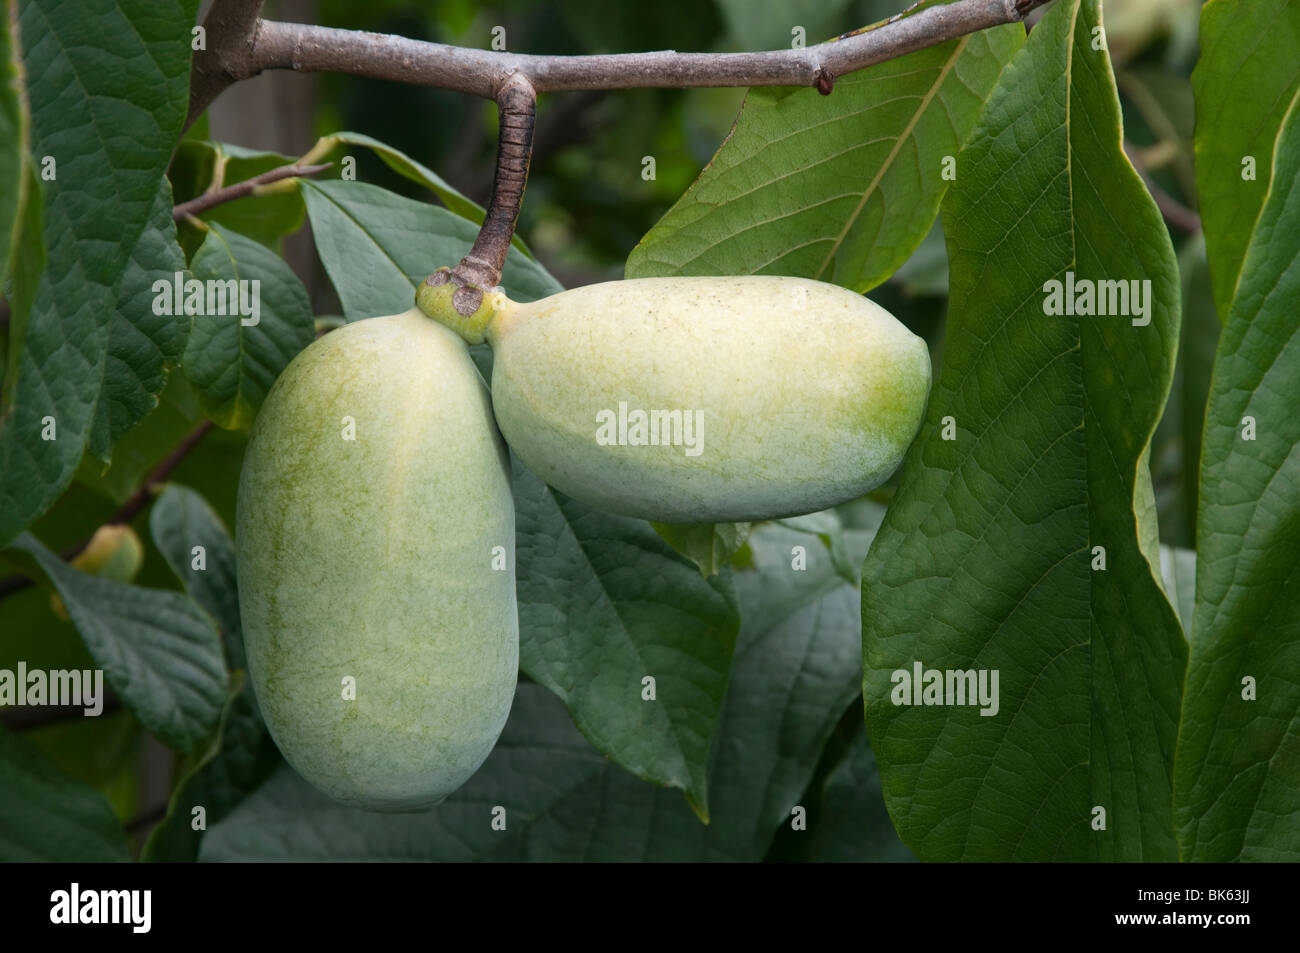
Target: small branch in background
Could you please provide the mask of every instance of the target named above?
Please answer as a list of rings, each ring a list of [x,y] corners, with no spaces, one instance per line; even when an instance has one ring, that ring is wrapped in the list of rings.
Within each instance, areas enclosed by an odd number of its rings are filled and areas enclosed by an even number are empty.
[[[7,299],[2,295],[0,295],[0,330],[7,330],[11,319],[11,309]]]
[[[453,281],[458,287],[452,298],[453,306],[464,316],[472,315],[482,302],[484,292],[498,285],[510,247],[527,183],[536,113],[536,99],[533,87],[524,76],[515,73],[504,84],[497,98],[499,113],[499,138],[496,172],[492,193],[483,224],[470,251],[453,270],[436,272],[426,280],[431,286]]]
[[[84,705],[30,705],[0,709],[0,722],[6,730],[17,732],[29,731],[55,724],[64,723],[87,717]],[[121,708],[121,701],[105,688],[102,711],[97,717],[110,716]]]
[[[849,34],[808,48],[746,53],[679,53],[674,51],[576,56],[522,55],[419,41],[404,37],[256,19],[256,0],[219,0],[206,22],[209,49],[196,56],[189,117],[191,123],[225,87],[269,69],[290,69],[301,72],[335,72],[449,89],[493,99],[511,74],[523,74],[537,92],[607,89],[749,86],[829,86],[831,79],[979,30],[1019,21],[1048,0],[965,0],[932,6],[864,32]]]
[[[130,523],[151,501],[154,487],[165,482],[172,472],[214,426],[212,421],[205,421],[184,437],[177,446],[152,469],[135,492],[106,520],[104,525],[118,525]],[[25,589],[35,584],[32,580],[21,575],[0,579],[0,598]],[[66,561],[71,561],[91,543],[92,536],[84,539],[78,543],[63,550],[59,555]]]
[[[1139,155],[1139,150],[1130,143],[1125,140],[1124,150],[1133,166],[1143,181],[1161,213],[1166,223],[1186,233],[1194,235],[1200,233],[1202,229],[1201,221],[1197,213],[1183,205],[1156,183],[1147,170]]]
[[[332,163],[309,165],[286,165],[232,185],[219,188],[177,205],[173,208],[173,220],[179,222],[190,216],[199,214],[221,204],[251,195],[261,186],[286,179],[315,174],[329,168]]]
[[[183,460],[215,426],[211,421],[206,420],[183,438],[173,450],[156,465],[145,478],[138,489],[121,505],[107,521],[110,525],[130,523],[138,513],[146,507],[152,498],[154,487],[165,482],[170,475]],[[91,541],[87,538],[77,549],[78,554]],[[69,556],[64,552],[64,559],[72,558],[76,553]]]

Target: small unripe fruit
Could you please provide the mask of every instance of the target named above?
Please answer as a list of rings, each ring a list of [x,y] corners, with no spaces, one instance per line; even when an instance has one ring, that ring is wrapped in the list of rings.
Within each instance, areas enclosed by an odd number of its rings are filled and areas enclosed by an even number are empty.
[[[128,583],[134,580],[144,561],[144,546],[134,530],[129,524],[106,524],[99,527],[86,547],[70,561],[70,565],[86,573],[114,581]],[[63,621],[71,621],[66,606],[58,593],[51,592],[50,603],[53,613]]]
[[[492,402],[498,424],[510,448],[542,479],[572,497],[607,511],[663,522],[686,523],[763,520],[811,512],[856,498],[881,484],[898,467],[920,424],[930,385],[931,367],[926,344],[882,308],[864,297],[836,285],[790,277],[747,276],[635,279],[590,285],[522,305],[491,291],[475,314],[465,319],[451,308],[452,283],[422,285],[417,299],[422,309],[472,341],[486,339],[493,347]]]
[[[238,575],[243,634],[255,693],[270,733],[289,763],[313,785],[341,802],[368,809],[406,811],[431,807],[466,781],[491,751],[507,717],[517,680],[518,634],[514,569],[514,520],[506,451],[492,419],[487,392],[461,339],[414,309],[404,314],[360,321],[324,336],[295,358],[274,385],[253,427],[241,475],[237,520]]]

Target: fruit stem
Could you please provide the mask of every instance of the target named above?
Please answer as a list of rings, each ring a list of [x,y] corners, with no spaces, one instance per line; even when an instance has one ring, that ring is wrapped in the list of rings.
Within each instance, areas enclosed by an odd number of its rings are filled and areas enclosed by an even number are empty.
[[[536,95],[532,84],[523,74],[516,72],[505,79],[496,96],[499,113],[499,143],[494,185],[483,224],[470,251],[450,273],[449,279],[456,287],[452,300],[455,310],[465,319],[473,318],[483,302],[484,294],[500,284],[501,275],[513,237],[528,177],[536,112]],[[426,284],[445,283],[448,277],[436,282],[438,271],[426,278]]]

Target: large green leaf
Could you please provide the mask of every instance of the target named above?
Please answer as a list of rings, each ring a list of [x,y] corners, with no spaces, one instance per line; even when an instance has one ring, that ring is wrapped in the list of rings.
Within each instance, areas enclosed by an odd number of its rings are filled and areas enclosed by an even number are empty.
[[[30,554],[58,592],[97,666],[103,669],[108,684],[141,723],[171,747],[188,752],[211,735],[216,726],[226,692],[228,680],[219,638],[210,619],[181,593],[132,586],[82,573],[65,563],[30,534],[22,534],[13,546]]]
[[[749,541],[750,569],[734,573],[742,607],[742,630],[733,671],[733,689],[727,698],[711,780],[725,806],[711,824],[710,836],[748,849],[737,856],[764,856],[777,826],[790,823],[835,725],[858,694],[860,682],[860,596],[856,579],[845,581],[833,555],[817,533],[770,523],[757,529]],[[840,538],[854,566],[860,565],[875,532],[844,528],[835,512],[827,512],[828,530]]]
[[[24,194],[27,183],[26,157],[30,127],[25,98],[23,65],[15,28],[17,24],[17,0],[6,0],[0,11],[0,295],[3,291],[12,247],[17,237]]]
[[[88,455],[83,458],[77,473],[77,482],[120,505],[136,491],[152,469],[190,433],[198,426],[203,417],[198,401],[183,373],[168,373],[166,385],[158,396],[158,404],[143,422],[114,443],[111,463],[106,470],[100,461]]]
[[[843,757],[826,779],[821,796],[822,812],[811,829],[810,860],[828,862],[851,862],[914,861],[916,857],[899,838],[890,821],[882,795],[882,780],[865,730],[859,729],[852,739]]]
[[[225,817],[247,796],[269,777],[281,759],[257,712],[251,686],[240,676],[224,709],[218,730],[205,751],[183,775],[172,792],[166,816],[151,833],[142,852],[142,860],[160,862],[196,861],[203,832]]]
[[[13,396],[17,383],[27,323],[46,259],[43,232],[43,206],[40,182],[33,164],[27,163],[14,230],[14,241],[8,262],[8,277],[1,290],[6,297],[10,318],[6,334],[0,336],[5,352],[0,357],[0,441],[4,441],[3,432],[6,419],[12,415]],[[0,493],[4,493],[2,477],[0,478]]]
[[[430,814],[386,817],[338,806],[312,790],[286,766],[204,840],[201,857],[208,860],[414,860],[758,860],[766,853],[777,825],[788,822],[810,780],[828,735],[855,693],[859,675],[856,588],[838,580],[832,561],[816,535],[771,525],[758,529],[750,542],[755,567],[735,573],[745,615],[710,771],[711,824],[702,826],[677,792],[642,782],[600,756],[576,731],[558,699],[538,685],[521,684],[508,724],[494,752],[469,783]],[[860,555],[869,541],[869,532],[848,529],[849,548]],[[807,569],[793,569],[791,551],[796,544],[807,548]],[[506,831],[492,830],[492,810],[495,805],[506,808]]]
[[[435,172],[391,145],[360,133],[343,131],[322,137],[306,158],[315,162],[333,152],[341,145],[359,145],[373,150],[384,163],[404,178],[425,186],[435,193],[450,211],[476,225],[481,225],[485,216],[484,209],[458,191]],[[527,256],[528,250],[521,237],[516,234],[512,239],[512,244]]]
[[[414,288],[438,267],[455,265],[469,250],[479,230],[472,222],[437,206],[408,199],[366,183],[327,180],[301,183],[318,252],[342,303],[344,314],[351,320],[406,311],[414,306]],[[503,273],[502,285],[515,300],[531,301],[564,289],[539,265],[512,248]]]
[[[0,730],[0,776],[5,780],[0,786],[0,862],[103,862],[130,861],[130,856],[121,826],[109,803],[99,792],[63,774],[9,733]]]
[[[192,599],[212,616],[225,636],[226,658],[231,669],[247,669],[243,646],[235,568],[235,550],[228,531],[212,508],[202,496],[193,490],[177,484],[169,484],[154,504],[149,517],[151,535],[162,556]]]
[[[106,378],[107,356],[119,283],[154,209],[160,182],[183,123],[187,107],[191,51],[189,31],[196,13],[197,0],[95,0],[29,0],[22,4],[21,29],[32,114],[32,151],[44,174],[44,228],[49,261],[27,320],[8,407],[0,414],[0,546],[9,541],[56,499],[72,478],[91,435]],[[42,438],[52,417],[57,438]]]
[[[313,343],[314,319],[306,289],[283,260],[260,243],[215,224],[191,262],[193,277],[201,281],[225,282],[232,280],[255,282],[261,309],[255,323],[245,324],[245,319],[228,304],[225,314],[195,314],[185,357],[186,374],[206,414],[225,429],[248,428],[278,375],[299,351]]]
[[[603,513],[555,492],[516,462],[514,477],[521,669],[565,700],[579,729],[607,756],[642,778],[683,789],[701,816],[708,817],[707,770],[710,746],[726,689],[740,617],[728,572],[705,580],[691,563],[674,553],[646,522]]]
[[[166,179],[160,179],[148,223],[140,232],[115,289],[116,303],[112,315],[103,386],[89,440],[89,452],[105,464],[109,463],[115,442],[133,429],[158,406],[172,366],[180,362],[189,329],[189,320],[184,314],[172,315],[167,308],[156,308],[155,282],[161,278],[169,282],[185,271],[185,258],[176,240],[171,189]]]
[[[1278,137],[1269,192],[1244,259],[1236,293],[1220,345],[1207,413],[1198,526],[1196,601],[1191,652],[1177,753],[1175,792],[1179,845],[1185,860],[1300,861],[1300,593],[1300,323],[1300,96],[1297,92]]]
[[[864,691],[867,722],[892,816],[904,841],[923,859],[1174,859],[1171,807],[1172,757],[1186,647],[1176,618],[1141,544],[1155,527],[1139,526],[1138,497],[1149,499],[1144,456],[1171,382],[1179,327],[1179,283],[1172,248],[1157,209],[1122,152],[1118,104],[1107,54],[1092,47],[1100,15],[1097,0],[1076,0],[1051,7],[1003,75],[959,160],[959,176],[943,207],[952,289],[943,364],[918,441],[909,452],[900,487],[863,570]],[[912,673],[917,662],[925,669],[998,672],[998,712],[986,717],[978,705],[894,705],[895,670]],[[1048,283],[1069,272],[1084,280],[1150,280],[1147,320],[1125,315],[1084,317],[1047,314]],[[1104,547],[1106,568],[1093,571],[1094,547]],[[951,416],[957,439],[943,440],[943,421]]]
[[[827,280],[864,292],[888,278],[928,233],[949,180],[942,173],[943,158],[955,156],[974,122],[983,99],[1023,40],[1023,26],[1007,25],[931,47],[839,79],[832,96],[821,96],[815,89],[752,89],[728,139],[693,186],[644,238],[628,258],[626,276],[742,274],[794,275]]]
[[[1284,114],[1300,80],[1300,5],[1296,0],[1252,0],[1248,2],[1209,0],[1202,9],[1199,34],[1200,56],[1193,76],[1196,110],[1195,147],[1198,202],[1205,233],[1215,302],[1222,321],[1229,313],[1255,223],[1268,192],[1275,140]],[[1247,160],[1253,165],[1253,177],[1243,178]]]

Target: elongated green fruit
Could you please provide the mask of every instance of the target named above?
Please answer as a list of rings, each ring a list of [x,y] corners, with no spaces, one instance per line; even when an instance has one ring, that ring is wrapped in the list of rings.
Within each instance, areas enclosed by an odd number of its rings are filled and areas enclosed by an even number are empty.
[[[508,715],[517,680],[518,634],[514,569],[514,519],[505,448],[491,416],[488,394],[461,339],[414,309],[404,314],[360,321],[326,335],[296,357],[274,385],[253,427],[241,475],[237,519],[238,578],[243,631],[252,683],[270,733],[288,761],[305,779],[340,802],[375,810],[410,811],[432,806],[466,781],[491,751]]]
[[[658,521],[684,523],[761,520],[811,512],[855,498],[884,482],[897,467],[920,426],[930,384],[930,359],[924,342],[869,299],[837,286],[799,278],[754,276],[634,279],[591,285],[522,305],[490,292],[476,314],[464,319],[451,308],[452,284],[422,285],[417,299],[422,309],[472,341],[486,339],[493,348],[492,399],[497,422],[507,442],[529,468],[562,492],[607,511]]]

